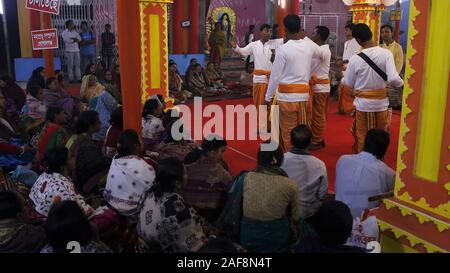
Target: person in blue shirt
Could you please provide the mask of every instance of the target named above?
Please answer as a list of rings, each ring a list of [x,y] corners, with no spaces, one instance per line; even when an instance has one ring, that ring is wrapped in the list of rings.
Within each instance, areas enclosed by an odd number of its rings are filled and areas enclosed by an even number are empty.
[[[85,69],[88,65],[92,63],[96,63],[96,37],[95,33],[91,30],[89,30],[88,24],[86,21],[82,21],[84,22],[81,22],[81,27],[82,33],[81,31],[80,35],[82,39],[80,43],[81,63],[83,69]]]

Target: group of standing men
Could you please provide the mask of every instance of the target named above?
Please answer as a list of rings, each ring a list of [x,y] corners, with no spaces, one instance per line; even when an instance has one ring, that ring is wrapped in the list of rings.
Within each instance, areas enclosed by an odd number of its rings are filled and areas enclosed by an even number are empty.
[[[286,32],[285,39],[270,40],[272,28],[268,25],[261,26],[260,40],[251,43],[244,48],[234,47],[235,51],[245,56],[253,55],[255,67],[253,93],[255,106],[278,104],[279,108],[280,138],[279,142],[285,153],[292,149],[291,139],[291,130],[301,124],[309,125],[313,133],[311,149],[317,150],[325,147],[324,133],[326,128],[327,118],[328,101],[330,94],[330,73],[331,51],[327,42],[330,32],[326,26],[317,26],[311,40],[301,27],[300,18],[295,15],[289,15],[284,18],[284,24]],[[353,38],[346,43],[346,50],[342,67],[344,77],[341,82],[340,95],[340,101],[349,102],[354,108],[354,123],[353,130],[355,139],[354,152],[361,152],[367,132],[371,129],[377,128],[388,130],[390,121],[389,101],[387,87],[398,88],[403,86],[403,80],[400,78],[392,52],[376,45],[373,40],[373,35],[369,27],[364,24],[358,24],[351,27]],[[396,45],[391,42],[390,46]]]

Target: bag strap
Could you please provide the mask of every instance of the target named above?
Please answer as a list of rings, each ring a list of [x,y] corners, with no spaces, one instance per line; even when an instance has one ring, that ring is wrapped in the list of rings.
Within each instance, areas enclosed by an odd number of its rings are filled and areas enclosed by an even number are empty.
[[[388,77],[386,73],[371,60],[367,55],[362,52],[361,53],[357,55],[362,58],[384,81],[388,81]]]

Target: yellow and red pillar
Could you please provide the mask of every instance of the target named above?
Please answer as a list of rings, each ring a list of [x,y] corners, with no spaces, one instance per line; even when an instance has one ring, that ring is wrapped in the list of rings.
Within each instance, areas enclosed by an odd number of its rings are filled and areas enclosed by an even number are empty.
[[[357,0],[351,5],[350,10],[353,15],[353,23],[357,24],[362,23],[368,25],[373,33],[373,39],[378,45],[380,38],[381,16],[382,11],[385,10],[385,6],[381,4],[375,6],[373,0]]]
[[[399,42],[400,38],[400,25],[402,14],[400,4],[398,4],[395,10],[392,10],[390,16],[391,21],[395,23],[394,28],[393,39],[397,42]]]
[[[172,0],[117,0],[117,11],[119,46],[119,52],[121,68],[121,74],[122,90],[124,113],[124,127],[130,129],[141,130],[141,111],[143,102],[154,95],[162,95],[168,99],[168,46],[167,42],[168,38],[167,27],[167,5],[172,3]]]

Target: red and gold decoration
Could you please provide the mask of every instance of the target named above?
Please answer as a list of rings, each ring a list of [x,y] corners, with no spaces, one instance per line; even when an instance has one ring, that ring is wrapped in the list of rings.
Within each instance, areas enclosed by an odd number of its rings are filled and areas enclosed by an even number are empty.
[[[450,61],[450,39],[442,25],[450,25],[450,19],[446,13],[450,8],[450,1],[411,0],[407,56],[407,64],[405,80],[405,90],[400,134],[399,153],[395,194],[393,199],[385,200],[377,213],[382,234],[382,247],[384,252],[450,252],[450,83],[449,79]]]

